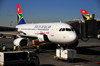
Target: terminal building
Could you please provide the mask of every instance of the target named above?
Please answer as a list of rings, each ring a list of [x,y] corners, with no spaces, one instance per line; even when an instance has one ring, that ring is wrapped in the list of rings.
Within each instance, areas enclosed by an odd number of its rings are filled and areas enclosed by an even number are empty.
[[[13,27],[10,27],[0,26],[0,31],[16,31],[17,29]]]

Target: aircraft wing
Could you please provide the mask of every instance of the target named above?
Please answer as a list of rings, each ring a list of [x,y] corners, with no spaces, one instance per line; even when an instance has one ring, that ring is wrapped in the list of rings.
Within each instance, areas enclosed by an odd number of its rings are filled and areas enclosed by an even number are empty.
[[[37,38],[37,35],[20,35],[19,33],[19,36],[26,37],[30,37]]]
[[[10,35],[17,36],[26,37],[30,37],[37,38],[37,35],[24,35],[11,33],[6,33],[0,32],[1,35]]]
[[[18,34],[10,33],[6,33],[0,32],[0,34],[5,35],[16,35]]]

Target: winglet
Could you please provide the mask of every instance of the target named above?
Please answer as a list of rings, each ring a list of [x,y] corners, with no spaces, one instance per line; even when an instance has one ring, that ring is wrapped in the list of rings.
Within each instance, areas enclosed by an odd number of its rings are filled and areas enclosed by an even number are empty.
[[[17,13],[18,21],[18,25],[25,24],[26,24],[23,18],[22,12],[21,9],[19,2],[17,5]]]

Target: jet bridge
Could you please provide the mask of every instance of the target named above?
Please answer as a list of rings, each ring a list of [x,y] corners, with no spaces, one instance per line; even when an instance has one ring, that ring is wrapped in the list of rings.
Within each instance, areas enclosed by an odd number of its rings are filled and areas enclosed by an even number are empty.
[[[65,22],[71,25],[71,27],[72,25],[75,30],[79,38],[80,38],[84,41],[86,41],[90,38],[96,38],[100,39],[100,21],[94,20],[76,20],[67,22]]]

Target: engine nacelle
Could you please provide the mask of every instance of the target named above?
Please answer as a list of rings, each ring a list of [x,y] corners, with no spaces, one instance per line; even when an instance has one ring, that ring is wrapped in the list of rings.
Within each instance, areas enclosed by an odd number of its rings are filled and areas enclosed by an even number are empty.
[[[28,42],[27,39],[23,38],[19,38],[15,39],[13,43],[15,44],[13,45],[20,46],[26,46]]]

